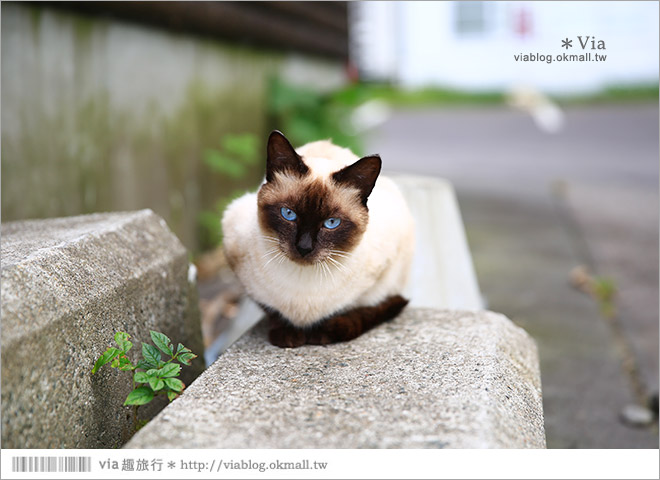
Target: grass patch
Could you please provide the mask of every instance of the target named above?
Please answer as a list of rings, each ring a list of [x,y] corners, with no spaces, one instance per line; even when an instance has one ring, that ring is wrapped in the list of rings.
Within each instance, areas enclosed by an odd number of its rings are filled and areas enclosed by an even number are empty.
[[[354,107],[370,100],[382,100],[394,107],[405,107],[410,108],[448,106],[478,106],[503,105],[507,103],[508,91],[498,91],[473,92],[436,87],[428,87],[416,89],[404,89],[390,85],[365,83],[352,85],[338,91],[332,95],[332,100],[338,104],[350,107]],[[562,105],[588,105],[638,103],[657,103],[659,99],[659,86],[655,84],[641,84],[629,86],[611,86],[593,94],[565,95],[549,95],[550,98]]]
[[[592,94],[558,96],[552,98],[562,105],[585,105],[641,103],[658,103],[659,99],[659,84],[643,84],[632,86],[611,86],[606,88],[599,92]]]
[[[503,104],[507,96],[502,92],[473,92],[433,87],[429,87],[417,89],[404,89],[388,85],[376,84],[357,84],[350,86],[335,93],[332,98],[339,103],[350,106],[356,106],[370,100],[382,100],[393,106],[418,107],[444,105],[482,105]]]

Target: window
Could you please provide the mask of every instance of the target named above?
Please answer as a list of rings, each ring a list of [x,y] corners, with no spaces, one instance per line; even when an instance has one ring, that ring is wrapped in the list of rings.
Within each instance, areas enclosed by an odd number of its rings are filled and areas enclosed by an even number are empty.
[[[458,1],[454,3],[454,28],[456,33],[460,35],[468,35],[485,33],[487,30],[487,6],[485,1]]]

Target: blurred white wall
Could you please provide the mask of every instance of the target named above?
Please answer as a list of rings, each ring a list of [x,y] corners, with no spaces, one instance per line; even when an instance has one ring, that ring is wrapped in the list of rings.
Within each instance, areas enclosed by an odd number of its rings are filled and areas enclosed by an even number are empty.
[[[658,2],[474,2],[354,2],[351,6],[351,55],[364,79],[390,81],[405,87],[438,86],[471,90],[507,89],[520,85],[530,86],[551,93],[574,93],[594,91],[606,86],[657,82],[659,49]],[[557,55],[587,53],[607,54],[606,61],[573,62],[557,61]],[[515,61],[514,54],[539,54],[553,56],[552,63]],[[578,35],[604,41],[606,50],[592,50],[590,39],[586,50],[582,49],[578,41]],[[561,42],[565,37],[574,40],[572,49],[561,48]]]

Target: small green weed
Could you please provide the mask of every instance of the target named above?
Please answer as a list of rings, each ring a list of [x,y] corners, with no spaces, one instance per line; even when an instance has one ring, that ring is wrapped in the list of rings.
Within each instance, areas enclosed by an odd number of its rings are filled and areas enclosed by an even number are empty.
[[[247,133],[245,134],[228,134],[223,136],[220,142],[219,148],[210,148],[205,150],[203,159],[204,163],[213,173],[221,175],[233,181],[238,181],[245,178],[251,170],[259,166],[259,145],[257,135]],[[224,211],[231,201],[245,193],[245,189],[234,189],[228,194],[223,195],[216,200],[213,210],[204,210],[198,214],[198,221],[203,229],[203,245],[216,246],[222,242],[222,236],[221,219]]]
[[[150,335],[155,346],[142,342],[142,358],[134,365],[127,355],[133,345],[128,334],[124,332],[117,332],[114,337],[117,347],[109,347],[97,360],[91,372],[94,375],[103,365],[110,363],[111,367],[123,371],[133,372],[132,380],[133,388],[124,402],[125,406],[132,405],[134,409],[134,426],[136,431],[141,426],[138,420],[137,408],[152,401],[158,395],[166,395],[170,402],[179,395],[185,387],[184,383],[178,379],[181,369],[181,364],[189,366],[191,361],[198,356],[179,342],[176,350],[167,335],[154,331],[150,331]],[[163,361],[162,353],[169,356],[169,360]]]
[[[601,314],[607,318],[613,318],[616,314],[615,295],[617,291],[617,287],[615,281],[608,277],[594,276],[592,283],[592,295],[598,302]]]

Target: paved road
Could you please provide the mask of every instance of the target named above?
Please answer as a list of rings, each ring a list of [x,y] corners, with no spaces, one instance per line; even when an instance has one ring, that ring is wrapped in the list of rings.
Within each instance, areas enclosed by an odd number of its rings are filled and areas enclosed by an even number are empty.
[[[505,109],[481,109],[397,111],[369,140],[367,150],[380,153],[387,168],[443,176],[459,187],[476,187],[481,190],[523,194],[546,193],[549,184],[556,179],[603,184],[613,184],[654,190],[657,194],[658,184],[658,107],[626,107],[622,106],[567,110],[564,129],[554,136],[541,132],[527,114]]]
[[[565,128],[554,136],[540,131],[526,114],[503,109],[478,109],[398,111],[368,138],[368,150],[380,153],[387,169],[441,176],[450,179],[456,187],[480,285],[491,309],[504,313],[529,331],[539,344],[548,446],[563,448],[658,448],[657,424],[644,428],[633,428],[620,421],[620,411],[627,405],[643,401],[642,397],[658,390],[658,106],[619,106],[567,109]],[[597,274],[610,276],[616,281],[618,317],[607,322],[593,300],[569,286],[569,271],[578,264],[590,265]]]

